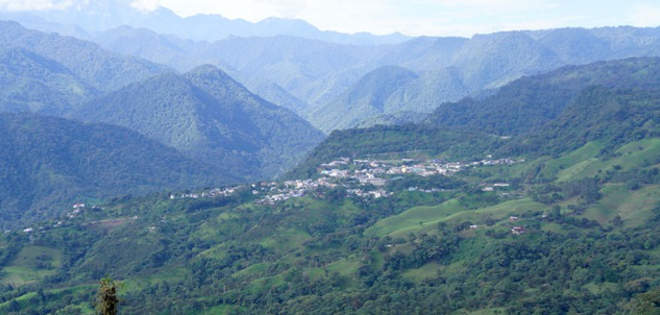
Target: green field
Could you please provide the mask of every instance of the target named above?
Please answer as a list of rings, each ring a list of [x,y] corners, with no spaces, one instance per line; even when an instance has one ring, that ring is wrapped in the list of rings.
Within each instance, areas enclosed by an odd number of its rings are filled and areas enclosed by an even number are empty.
[[[62,250],[44,247],[34,246],[30,246],[22,249],[18,254],[14,260],[1,270],[0,279],[2,283],[18,286],[43,280],[47,276],[53,275],[61,265],[63,254]]]

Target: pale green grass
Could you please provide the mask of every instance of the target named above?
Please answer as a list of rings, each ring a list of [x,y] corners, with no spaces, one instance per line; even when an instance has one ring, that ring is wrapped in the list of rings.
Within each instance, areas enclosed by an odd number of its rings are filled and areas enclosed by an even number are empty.
[[[402,275],[403,279],[418,283],[422,281],[427,279],[431,279],[437,277],[438,271],[442,269],[442,266],[436,262],[430,262],[417,269],[412,269],[405,271]]]
[[[6,284],[11,284],[15,286],[19,286],[40,281],[47,277],[56,273],[56,269],[60,267],[63,254],[61,250],[51,248],[35,246],[24,247],[17,255],[16,258],[0,271],[0,282]]]
[[[266,263],[257,263],[259,264],[255,264],[248,266],[248,267],[237,272],[232,275],[234,277],[246,277],[255,276],[261,274],[266,271],[266,270],[270,264]]]
[[[635,227],[644,224],[652,215],[652,210],[660,201],[660,186],[647,186],[635,191],[631,191],[621,185],[608,185],[601,190],[602,198],[596,204],[585,211],[581,216],[593,220],[597,221],[601,224],[606,224],[618,215],[622,218],[626,227]]]
[[[510,214],[514,213],[518,215],[532,211],[548,211],[548,206],[535,202],[529,198],[509,201],[492,206],[473,210],[466,210],[455,200],[448,201],[439,206],[433,207],[421,207],[413,208],[401,214],[381,220],[365,231],[365,235],[374,236],[383,236],[388,235],[394,237],[404,237],[412,233],[423,232],[431,232],[436,229],[438,223],[452,221],[469,221],[475,224],[483,224],[487,217],[496,220],[501,220],[505,218]]]
[[[557,159],[551,160],[546,163],[542,173],[547,178],[551,178],[556,176],[560,178],[567,176],[568,175],[562,171],[564,170],[591,160],[595,159],[605,146],[603,143],[597,141],[595,142],[590,142],[578,149],[568,154]]]
[[[261,245],[267,248],[272,249],[280,253],[288,252],[297,248],[301,248],[305,242],[306,242],[312,238],[307,232],[295,229],[286,229],[288,230],[279,231],[272,236],[268,238],[261,242]]]
[[[599,172],[605,172],[614,168],[614,166],[620,166],[624,171],[633,167],[641,167],[648,162],[652,164],[660,154],[660,139],[654,138],[652,139],[646,139],[628,144],[618,149],[616,152],[619,156],[604,161],[600,159],[594,158],[589,159],[575,165],[560,172],[558,181],[561,182],[576,180],[589,177],[593,177],[599,174]]]
[[[372,236],[384,236],[394,232],[411,228],[418,226],[422,221],[422,225],[428,222],[434,222],[460,212],[465,211],[465,208],[455,199],[446,202],[438,206],[428,207],[418,207],[412,208],[398,215],[381,220],[365,231],[365,235]]]

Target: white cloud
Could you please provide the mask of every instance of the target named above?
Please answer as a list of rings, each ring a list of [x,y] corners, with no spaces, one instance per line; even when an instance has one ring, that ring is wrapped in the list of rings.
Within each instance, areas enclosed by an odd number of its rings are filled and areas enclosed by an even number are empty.
[[[0,9],[8,11],[17,11],[40,10],[52,10],[63,9],[71,6],[76,1],[72,0],[0,0]]]
[[[639,4],[634,7],[630,16],[630,23],[635,26],[642,27],[655,27],[660,25],[660,5],[644,4]]]
[[[157,9],[160,5],[162,1],[160,0],[135,0],[130,3],[130,6],[139,10],[144,11],[153,11]]]

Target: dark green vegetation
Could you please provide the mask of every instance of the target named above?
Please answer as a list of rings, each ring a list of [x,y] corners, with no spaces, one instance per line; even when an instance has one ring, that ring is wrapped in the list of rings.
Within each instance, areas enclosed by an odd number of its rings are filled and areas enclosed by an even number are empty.
[[[86,105],[73,116],[82,120],[108,123],[126,127],[173,147],[196,159],[240,177],[257,180],[277,175],[292,166],[309,150],[323,138],[323,134],[292,112],[272,104],[251,93],[221,70],[211,66],[203,66],[183,75],[165,74],[111,93]]]
[[[583,66],[566,67],[547,74],[523,78],[509,84],[493,95],[477,100],[468,98],[456,103],[445,103],[439,106],[428,119],[430,125],[468,131],[478,130],[504,136],[537,134],[549,122],[566,112],[569,105],[580,106],[580,102],[590,101],[588,97],[582,97],[582,93],[588,93],[588,88],[597,86],[609,89],[618,89],[625,93],[629,90],[635,96],[637,90],[655,89],[660,83],[660,58],[633,58],[619,61],[601,62]],[[591,101],[599,103],[598,99]]]
[[[28,114],[0,114],[0,168],[2,172],[0,183],[0,228],[21,228],[28,224],[61,214],[75,202],[87,202],[129,193],[140,194],[167,189],[179,189],[231,182],[237,179],[222,174],[207,166],[189,159],[175,150],[127,129],[108,125],[87,125],[62,119],[44,117]]]
[[[653,81],[655,58],[620,61],[565,70],[566,77],[554,75],[520,80],[511,86],[527,86],[524,80],[546,84],[565,81],[577,73],[596,79],[594,84],[574,85],[556,104],[538,103],[557,112],[536,127],[507,139],[486,134],[492,124],[483,123],[461,139],[454,124],[441,131],[432,125],[380,126],[362,130],[335,131],[292,176],[315,177],[315,166],[342,156],[373,159],[436,158],[463,161],[509,157],[519,162],[512,165],[473,166],[448,178],[405,175],[392,179],[384,188],[394,195],[377,199],[352,197],[344,187],[317,189],[307,196],[269,205],[258,202],[261,196],[253,194],[261,184],[240,189],[233,196],[210,199],[171,199],[169,194],[155,194],[139,198],[117,198],[104,205],[102,210],[86,210],[77,216],[41,222],[32,233],[12,232],[1,238],[0,309],[10,314],[50,313],[57,314],[89,314],[97,280],[106,275],[125,282],[120,314],[521,314],[657,314],[660,283],[660,145],[660,95]],[[512,111],[517,93],[508,101],[501,100],[500,111]],[[617,77],[633,79],[640,83],[610,84]],[[483,189],[496,183],[510,184],[490,192]],[[532,120],[536,112],[521,111],[521,119]]]

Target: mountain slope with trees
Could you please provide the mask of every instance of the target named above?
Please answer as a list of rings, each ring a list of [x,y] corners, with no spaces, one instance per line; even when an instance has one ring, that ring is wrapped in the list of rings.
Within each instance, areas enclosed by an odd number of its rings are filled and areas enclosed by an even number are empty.
[[[126,194],[142,194],[169,189],[173,190],[234,182],[235,178],[219,172],[210,167],[187,158],[175,150],[124,128],[107,125],[87,125],[63,119],[24,114],[0,114],[0,130],[3,135],[0,139],[0,167],[2,175],[0,182],[0,225],[4,228],[15,228],[47,218],[59,216],[75,202],[91,201]]]
[[[166,67],[132,57],[128,57],[109,52],[94,43],[54,34],[48,34],[26,29],[16,22],[6,21],[0,21],[0,46],[7,48],[21,48],[55,61],[63,65],[79,78],[91,86],[101,91],[110,91],[126,85],[132,82],[136,82],[167,71]]]
[[[82,81],[64,66],[57,62],[43,57],[23,49],[17,48],[0,51],[0,111],[20,112],[27,111],[53,115],[61,115],[78,105],[98,95],[98,91]]]
[[[73,116],[82,120],[109,123],[130,128],[183,152],[194,158],[222,169],[239,177],[257,179],[275,176],[287,169],[323,138],[323,134],[292,112],[267,102],[250,92],[222,71],[212,66],[203,66],[183,75],[167,74],[134,84],[105,96],[88,104]]]
[[[479,100],[469,98],[455,103],[444,103],[426,119],[432,125],[464,130],[478,130],[503,136],[517,135],[534,133],[550,121],[558,117],[570,102],[589,86],[599,86],[623,89],[647,89],[656,87],[660,81],[660,76],[656,70],[660,68],[660,58],[633,58],[619,61],[602,62],[589,65],[566,67],[547,74],[522,78],[502,88],[495,94]]]

